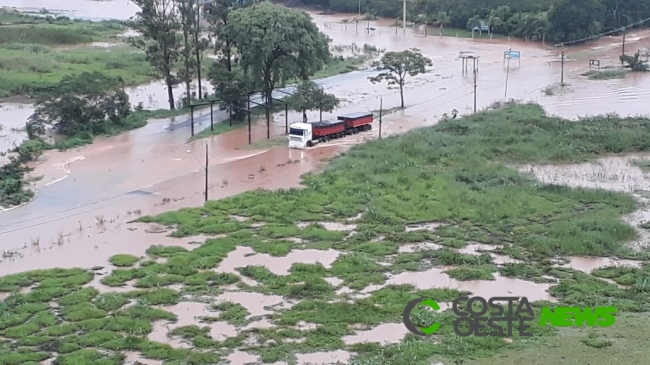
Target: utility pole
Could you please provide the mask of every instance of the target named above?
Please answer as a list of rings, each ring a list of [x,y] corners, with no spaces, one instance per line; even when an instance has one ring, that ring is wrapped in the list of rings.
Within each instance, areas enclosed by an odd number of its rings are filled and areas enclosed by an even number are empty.
[[[248,94],[247,104],[248,118],[248,143],[249,145],[252,143],[251,140],[251,117],[250,98],[250,94]]]
[[[508,49],[507,68],[505,84],[505,87],[504,98],[507,102],[507,92],[508,84],[509,70],[509,66],[511,54],[510,55],[511,50],[510,46]]]
[[[209,162],[208,151],[208,144],[206,141],[205,150],[205,202],[209,201],[208,200],[208,171],[209,173],[208,166]]]
[[[405,34],[406,20],[406,0],[403,0],[403,31]]]
[[[622,53],[621,56],[625,56],[625,48],[626,32],[626,28],[624,27],[620,29],[623,31],[622,49]],[[621,60],[621,64],[623,64],[624,63],[622,57]]]
[[[561,53],[562,59],[561,64],[562,64],[561,68],[560,85],[560,86],[564,86],[564,43],[562,43],[562,55]]]
[[[384,98],[380,97],[380,101],[379,120],[379,139],[382,139],[382,121],[383,103],[383,99]]]
[[[476,113],[477,107],[477,96],[476,92],[477,88],[477,82],[476,75],[477,73],[475,68],[473,69],[474,79],[473,89],[474,91],[474,113]]]

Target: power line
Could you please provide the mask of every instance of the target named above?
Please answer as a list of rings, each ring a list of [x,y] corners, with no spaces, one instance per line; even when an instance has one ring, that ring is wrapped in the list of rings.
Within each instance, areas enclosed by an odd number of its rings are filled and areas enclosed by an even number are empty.
[[[638,22],[625,26],[621,27],[617,29],[602,33],[584,38],[581,39],[564,42],[559,43],[555,45],[556,47],[568,45],[576,43],[579,43],[599,38],[601,37],[619,32],[628,28],[631,28],[637,25],[643,25],[643,23],[650,21],[649,17]]]

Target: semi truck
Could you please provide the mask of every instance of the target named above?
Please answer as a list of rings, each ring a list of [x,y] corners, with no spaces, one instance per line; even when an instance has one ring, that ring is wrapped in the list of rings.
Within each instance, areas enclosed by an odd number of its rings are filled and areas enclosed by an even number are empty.
[[[338,116],[336,120],[329,120],[310,123],[294,123],[290,125],[289,144],[289,148],[304,149],[329,140],[343,137],[347,135],[356,134],[363,131],[368,131],[372,129],[372,124],[374,115],[370,112],[359,112]]]

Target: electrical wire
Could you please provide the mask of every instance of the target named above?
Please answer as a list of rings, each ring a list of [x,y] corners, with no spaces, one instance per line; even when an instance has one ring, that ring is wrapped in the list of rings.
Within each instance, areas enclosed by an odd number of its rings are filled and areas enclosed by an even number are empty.
[[[646,22],[650,21],[649,17],[638,22],[630,24],[626,26],[621,27],[617,29],[602,33],[584,38],[576,40],[565,42],[561,42],[558,44],[556,44],[556,47],[560,47],[572,44],[579,43],[591,40],[600,38],[600,37],[616,33],[629,28],[632,28],[637,25],[642,25]]]

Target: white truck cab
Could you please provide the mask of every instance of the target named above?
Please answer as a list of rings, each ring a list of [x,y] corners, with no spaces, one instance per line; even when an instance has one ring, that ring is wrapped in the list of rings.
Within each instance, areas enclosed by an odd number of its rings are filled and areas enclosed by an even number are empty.
[[[289,148],[300,149],[305,149],[311,146],[311,142],[313,137],[312,125],[307,123],[294,123],[290,125],[289,142]]]

